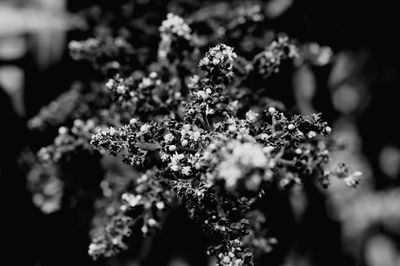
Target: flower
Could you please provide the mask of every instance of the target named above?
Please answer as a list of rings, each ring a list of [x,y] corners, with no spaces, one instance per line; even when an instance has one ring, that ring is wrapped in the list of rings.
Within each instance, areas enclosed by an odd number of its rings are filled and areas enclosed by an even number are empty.
[[[246,114],[246,120],[252,123],[256,121],[258,116],[259,116],[259,114],[251,110],[249,110]]]
[[[170,143],[174,140],[174,136],[170,133],[167,133],[164,137],[164,141],[165,139],[166,143]]]
[[[124,193],[121,197],[122,200],[127,203],[130,207],[134,207],[139,204],[139,203],[142,198],[142,196],[140,195],[136,195],[136,196],[130,193]]]
[[[189,176],[191,171],[191,167],[190,166],[186,166],[182,168],[182,174],[184,175]]]

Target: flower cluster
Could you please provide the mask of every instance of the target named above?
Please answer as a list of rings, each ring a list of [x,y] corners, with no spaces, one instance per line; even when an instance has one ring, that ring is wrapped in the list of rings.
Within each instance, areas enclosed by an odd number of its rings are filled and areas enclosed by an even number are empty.
[[[212,13],[202,9],[190,16],[190,27],[182,18],[170,13],[158,29],[162,39],[157,48],[148,41],[139,28],[121,27],[110,35],[123,37],[96,38],[69,44],[74,59],[90,61],[99,70],[114,69],[111,75],[107,70],[104,79],[96,82],[95,89],[81,93],[73,99],[80,99],[78,107],[85,111],[74,113],[74,104],[63,118],[53,123],[51,115],[42,115],[44,121],[33,123],[39,126],[48,122],[60,128],[53,144],[40,150],[39,157],[45,162],[60,165],[82,153],[102,155],[101,167],[105,177],[94,185],[102,192],[94,201],[95,214],[92,223],[92,243],[89,247],[89,254],[94,258],[113,256],[129,247],[137,231],[145,236],[162,228],[164,218],[175,206],[184,206],[190,218],[200,225],[208,241],[208,254],[216,256],[218,265],[253,265],[254,254],[269,252],[277,241],[268,230],[265,217],[257,204],[272,189],[284,190],[307,183],[319,182],[324,188],[328,185],[331,176],[336,176],[352,187],[356,185],[359,172],[352,173],[343,164],[332,170],[326,169],[332,147],[329,137],[332,130],[318,113],[310,116],[286,114],[280,104],[261,95],[245,81],[265,79],[278,72],[285,60],[298,58],[299,50],[293,41],[281,34],[265,48],[266,38],[242,40],[256,32],[264,32],[261,24],[264,19],[263,9],[257,5],[236,5],[230,13],[231,4],[223,3],[217,7],[210,4]],[[62,182],[49,181],[50,188],[37,189],[57,200],[61,194]],[[302,61],[315,61],[315,65],[322,65],[327,56],[318,55],[323,49],[310,49],[310,56]],[[123,172],[113,171],[106,160],[115,160],[126,164]],[[148,64],[137,64],[138,57],[157,60]],[[235,49],[220,42],[233,43],[240,38],[241,43]],[[211,47],[200,61],[199,54],[205,47]],[[204,39],[200,29],[210,30],[209,36]],[[130,41],[136,32],[137,44]],[[142,38],[146,39],[148,47],[143,47]],[[40,206],[45,206],[44,200],[37,200]],[[253,43],[244,46],[245,41]],[[244,53],[247,59],[238,55]]]
[[[138,116],[142,119],[153,119],[158,116],[163,115],[169,115],[173,116],[177,114],[182,99],[178,81],[174,79],[164,83],[156,72],[152,72],[147,77],[137,78],[129,77],[124,79],[118,76],[112,79],[109,79],[106,86],[111,92],[115,99],[122,109],[132,116]]]
[[[194,37],[192,36],[190,27],[186,24],[184,20],[180,17],[171,13],[169,13],[166,20],[164,20],[159,28],[161,39],[159,46],[158,53],[158,58],[161,62],[166,61],[169,63],[172,63],[177,60],[177,61],[181,62],[185,60],[196,60],[193,58],[197,52],[194,45]]]
[[[209,147],[204,156],[205,164],[210,166],[214,164],[216,165],[215,174],[208,177],[214,183],[220,179],[224,181],[225,188],[230,191],[237,191],[239,186],[242,185],[247,191],[258,191],[260,185],[263,180],[266,181],[270,179],[272,174],[271,170],[267,169],[274,164],[270,162],[266,153],[262,145],[257,144],[255,140],[246,140],[245,142],[235,139],[232,140],[228,139],[215,139]]]
[[[178,16],[171,13],[167,14],[167,19],[163,21],[161,26],[160,27],[160,32],[163,39],[163,35],[175,35],[184,39],[189,40],[191,37],[191,30],[189,27],[182,18]]]
[[[38,153],[38,156],[41,161],[50,163],[59,161],[63,159],[69,160],[64,157],[70,155],[71,151],[73,153],[85,151],[93,151],[88,144],[88,140],[95,131],[96,125],[93,120],[83,121],[78,119],[74,121],[73,127],[69,129],[65,127],[60,127],[56,138],[53,144],[46,147],[41,148]]]
[[[220,44],[214,47],[209,50],[204,58],[200,61],[199,66],[202,70],[204,70],[206,74],[209,79],[216,84],[221,83],[229,82],[233,77],[233,62],[237,57],[237,53],[233,52],[233,48],[228,46],[224,44]]]
[[[116,254],[119,252],[128,248],[123,239],[131,234],[131,230],[132,218],[122,215],[114,217],[104,230],[104,234],[96,236],[92,241],[89,247],[89,253],[93,258],[97,258],[101,256],[111,256]]]
[[[61,202],[63,195],[63,185],[62,181],[58,178],[57,169],[52,165],[48,165],[36,164],[29,172],[28,177],[28,186],[29,190],[33,192],[33,197],[32,195],[33,203],[44,213],[52,213],[58,211],[61,207]]]
[[[161,191],[174,191],[182,204],[186,207],[191,218],[203,225],[204,230],[209,235],[219,240],[210,242],[210,248],[216,252],[219,265],[252,265],[252,253],[254,249],[268,250],[269,242],[266,235],[261,234],[248,215],[253,211],[254,203],[272,186],[278,185],[279,189],[317,180],[324,186],[330,181],[325,167],[329,159],[330,144],[326,139],[332,130],[317,114],[310,116],[294,115],[289,117],[272,106],[260,114],[248,109],[244,118],[240,118],[236,112],[228,108],[229,104],[221,104],[232,96],[233,77],[232,66],[237,56],[230,47],[222,44],[210,49],[198,66],[204,70],[204,77],[195,76],[189,86],[191,100],[185,105],[183,121],[170,116],[151,121],[133,118],[128,125],[118,128],[111,127],[100,131],[92,137],[91,143],[95,149],[102,151],[106,150],[113,156],[121,154],[124,162],[135,167],[139,171],[147,171],[151,169],[152,175],[144,174],[146,185],[149,179],[163,183],[161,190],[155,183],[147,187],[146,194],[128,192],[122,195],[122,203],[121,207],[123,211],[139,207],[148,210]],[[157,226],[158,220],[154,218],[154,213],[150,211],[149,218],[143,224],[142,231],[146,234],[148,226]],[[344,171],[332,171],[332,174],[347,181],[351,173]],[[136,213],[129,216],[133,219],[139,219],[140,215]],[[152,210],[162,210],[156,206],[166,200],[160,200]],[[127,93],[126,89],[120,88],[120,93]],[[220,81],[230,73],[230,78]],[[172,198],[175,194],[167,197]]]
[[[175,204],[175,194],[169,190],[164,181],[160,178],[154,175],[154,171],[150,170],[140,176],[129,171],[125,172],[123,177],[115,174],[117,173],[109,173],[106,179],[102,181],[101,186],[105,197],[95,203],[99,211],[94,220],[94,229],[92,232],[93,242],[89,248],[89,254],[95,258],[102,256],[108,257],[113,255],[119,251],[127,249],[126,240],[132,237],[137,237],[134,230],[130,230],[135,226],[140,226],[140,231],[144,236],[160,228],[166,212],[169,209]],[[114,205],[117,202],[121,204]],[[103,214],[104,210],[107,213]]]
[[[288,36],[284,35],[280,35],[277,39],[272,42],[264,51],[254,58],[253,65],[254,63],[255,71],[260,75],[266,78],[279,71],[279,68],[283,61],[289,59],[293,59],[298,57],[298,49],[296,45],[294,45],[292,40],[290,40]]]

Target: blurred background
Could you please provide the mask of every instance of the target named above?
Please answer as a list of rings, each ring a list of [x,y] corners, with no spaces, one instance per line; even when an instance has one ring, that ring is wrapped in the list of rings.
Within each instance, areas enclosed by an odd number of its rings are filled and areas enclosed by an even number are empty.
[[[395,4],[388,1],[367,1],[267,0],[263,2],[268,20],[276,29],[302,41],[311,41],[331,47],[334,54],[332,63],[320,68],[305,66],[296,69],[291,79],[291,86],[297,108],[303,113],[322,112],[334,129],[336,138],[346,144],[346,150],[334,153],[334,161],[344,161],[363,172],[362,184],[355,190],[350,190],[334,182],[328,190],[315,194],[314,202],[295,192],[291,199],[296,220],[301,221],[295,231],[296,237],[287,252],[284,260],[276,265],[347,265],[400,266],[400,138],[399,126],[400,46],[397,30],[400,21]],[[96,264],[87,257],[87,228],[66,226],[74,216],[62,215],[44,216],[32,203],[30,192],[26,188],[26,175],[18,163],[19,154],[27,146],[36,144],[34,138],[25,125],[44,106],[69,89],[74,81],[85,77],[85,68],[70,59],[67,45],[71,40],[84,39],[91,35],[78,13],[94,5],[105,9],[113,8],[125,1],[18,0],[0,0],[0,106],[2,141],[0,163],[3,200],[2,218],[8,223],[3,229],[4,234],[8,233],[5,244],[10,249],[11,265],[89,265]],[[179,261],[168,265],[188,265]],[[161,20],[165,17],[165,12],[159,15]]]

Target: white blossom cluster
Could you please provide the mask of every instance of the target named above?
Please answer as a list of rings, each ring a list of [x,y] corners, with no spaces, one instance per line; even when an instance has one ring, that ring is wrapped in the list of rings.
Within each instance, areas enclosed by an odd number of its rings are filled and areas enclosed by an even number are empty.
[[[227,66],[229,70],[232,68],[232,64],[235,59],[237,58],[237,54],[233,51],[233,48],[224,44],[220,44],[216,46],[211,48],[207,53],[205,57],[200,61],[199,65],[200,67],[215,66],[219,65],[226,66]]]
[[[170,35],[172,34],[188,40],[191,38],[191,30],[190,28],[181,17],[171,13],[170,13],[168,14],[167,15],[167,19],[162,22],[162,24],[159,29],[162,36],[163,38],[163,35]]]

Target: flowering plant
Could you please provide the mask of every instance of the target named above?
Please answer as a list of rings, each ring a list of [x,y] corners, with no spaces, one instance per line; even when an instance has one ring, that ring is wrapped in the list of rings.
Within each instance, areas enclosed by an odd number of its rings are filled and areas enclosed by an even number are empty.
[[[324,64],[328,62],[326,49],[308,49],[307,45],[300,45],[285,35],[277,34],[273,41],[250,59],[237,54],[233,48],[223,43],[213,45],[215,38],[210,38],[208,46],[213,46],[201,57],[204,46],[200,38],[182,18],[170,13],[159,29],[161,35],[156,62],[147,68],[141,64],[132,45],[120,38],[91,39],[83,42],[72,42],[70,48],[74,58],[87,60],[108,77],[102,82],[96,82],[95,88],[83,93],[88,97],[75,105],[87,107],[85,112],[73,115],[58,120],[47,118],[48,111],[42,111],[43,116],[32,120],[31,125],[44,125],[62,120],[67,126],[60,127],[53,144],[38,151],[41,160],[51,164],[68,161],[73,153],[85,153],[110,160],[108,153],[129,166],[118,165],[118,171],[102,166],[105,174],[100,184],[102,194],[95,202],[96,215],[93,220],[92,240],[88,253],[95,258],[112,256],[129,247],[130,239],[135,237],[134,228],[139,227],[144,236],[160,229],[169,210],[183,205],[191,219],[200,224],[207,238],[209,255],[216,255],[218,265],[253,265],[255,253],[268,252],[279,239],[274,238],[274,233],[268,231],[265,215],[258,207],[258,203],[274,189],[286,191],[295,186],[317,182],[326,188],[332,175],[352,186],[356,185],[358,173],[352,174],[345,164],[329,171],[326,167],[335,144],[328,138],[332,130],[319,114],[307,116],[289,113],[282,104],[265,96],[262,86],[254,82],[265,80],[279,71],[281,65],[287,62]],[[260,9],[243,7],[235,10],[243,16],[240,22],[233,18],[228,28],[230,33],[258,23],[264,18]],[[107,71],[111,66],[117,66],[111,74]],[[194,27],[199,18],[194,16]]]

